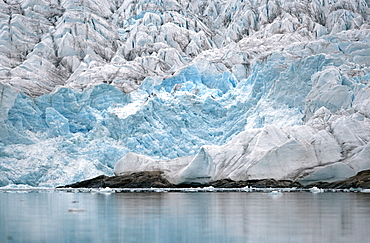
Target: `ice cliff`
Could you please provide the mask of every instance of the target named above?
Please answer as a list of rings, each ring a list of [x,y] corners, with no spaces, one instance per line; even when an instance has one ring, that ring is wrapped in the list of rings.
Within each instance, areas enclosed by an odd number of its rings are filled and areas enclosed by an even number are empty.
[[[225,178],[237,180],[271,178],[296,180],[303,183],[344,179],[370,167],[370,9],[366,0],[224,0],[191,1],[173,0],[98,0],[94,1],[74,0],[0,0],[0,186],[11,184],[27,184],[35,186],[53,186],[72,183],[102,174],[110,175],[143,170],[162,170],[171,182],[203,182]]]

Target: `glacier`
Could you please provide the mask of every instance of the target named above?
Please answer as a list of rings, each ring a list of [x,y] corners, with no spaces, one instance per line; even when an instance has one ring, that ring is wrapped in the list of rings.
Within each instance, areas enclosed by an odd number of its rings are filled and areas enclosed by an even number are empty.
[[[227,1],[135,0],[98,1],[68,0],[0,0],[0,187],[12,184],[26,184],[32,186],[55,186],[69,184],[103,174],[110,175],[141,171],[161,170],[172,183],[203,182],[227,178],[239,180],[273,178],[294,180],[306,184],[318,181],[333,181],[347,178],[362,170],[370,169],[370,15],[369,2],[362,0],[300,0],[296,1],[270,0]]]

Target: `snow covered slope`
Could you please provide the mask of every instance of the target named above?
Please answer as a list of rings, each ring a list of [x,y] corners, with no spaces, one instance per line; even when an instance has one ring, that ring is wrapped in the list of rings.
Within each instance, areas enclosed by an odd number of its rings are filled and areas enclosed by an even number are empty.
[[[365,0],[301,0],[295,1],[277,0],[231,1],[119,0],[113,1],[55,0],[0,0],[0,184],[58,185],[71,183],[103,174],[121,173],[144,170],[163,170],[171,182],[202,181],[230,178],[235,180],[269,178],[298,180],[304,183],[315,181],[344,179],[370,167],[370,10]]]

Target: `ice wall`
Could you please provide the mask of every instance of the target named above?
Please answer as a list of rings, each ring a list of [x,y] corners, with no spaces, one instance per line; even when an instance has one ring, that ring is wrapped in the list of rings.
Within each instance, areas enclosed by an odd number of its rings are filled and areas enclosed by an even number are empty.
[[[19,1],[0,1],[0,115],[0,184],[60,185],[87,179],[102,173],[112,175],[115,165],[117,174],[132,171],[161,169],[173,182],[200,181],[227,178],[236,180],[261,178],[292,179],[306,182],[341,179],[368,168],[369,114],[370,40],[369,11],[366,1],[263,1],[93,1]]]

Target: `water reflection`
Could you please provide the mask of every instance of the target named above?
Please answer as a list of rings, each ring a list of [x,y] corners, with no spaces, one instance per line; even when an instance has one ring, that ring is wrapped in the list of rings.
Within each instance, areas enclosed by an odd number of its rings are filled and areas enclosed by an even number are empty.
[[[285,193],[281,195],[270,195],[266,193],[127,193],[105,194],[79,193],[0,193],[0,242],[370,242],[368,230],[370,223],[370,194],[354,193]]]

